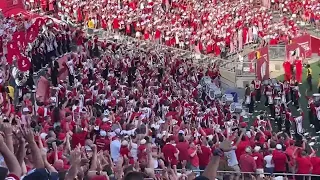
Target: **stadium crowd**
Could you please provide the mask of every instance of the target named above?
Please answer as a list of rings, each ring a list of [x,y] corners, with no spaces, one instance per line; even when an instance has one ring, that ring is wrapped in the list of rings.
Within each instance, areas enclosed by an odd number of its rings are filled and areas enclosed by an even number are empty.
[[[60,18],[77,23],[82,23],[90,29],[103,29],[117,32],[137,38],[145,40],[152,40],[166,45],[217,56],[221,55],[224,57],[227,52],[231,54],[241,51],[246,44],[266,42],[273,44],[290,42],[289,40],[304,33],[297,26],[295,19],[291,18],[282,17],[278,20],[273,20],[270,11],[265,7],[261,7],[247,1],[240,1],[236,3],[225,1],[199,1],[195,2],[183,1],[126,1],[122,2],[114,1],[90,1],[80,2],[75,1],[62,2],[56,1],[54,11]]]
[[[297,107],[301,95],[294,79],[277,86],[273,83],[264,86],[260,80],[254,80],[251,87],[247,86],[244,103],[253,113],[255,103],[259,103],[263,94],[266,106],[270,107],[269,113],[260,112],[252,126],[245,123],[243,112],[234,112],[228,103],[222,99],[211,99],[202,89],[200,82],[203,77],[209,77],[213,80],[219,79],[219,70],[214,64],[205,68],[196,66],[188,59],[177,57],[173,53],[149,48],[142,50],[137,48],[136,44],[121,44],[109,41],[99,42],[96,37],[87,38],[83,32],[66,27],[48,25],[38,37],[28,47],[28,55],[32,63],[29,71],[39,74],[44,73],[43,77],[49,81],[48,88],[41,86],[48,96],[33,98],[32,88],[26,88],[29,81],[22,81],[16,74],[15,64],[18,59],[12,58],[13,67],[8,64],[8,43],[14,39],[10,36],[19,30],[21,23],[27,30],[29,25],[25,21],[1,16],[0,27],[4,27],[1,36],[4,41],[3,45],[1,71],[1,91],[0,100],[1,108],[0,159],[1,169],[0,178],[8,180],[19,179],[90,179],[94,180],[113,179],[194,179],[198,170],[205,170],[197,179],[213,179],[227,176],[231,179],[240,179],[240,174],[245,172],[244,179],[283,179],[287,178],[303,179],[311,174],[319,175],[320,158],[316,156],[316,152],[308,142],[317,138],[307,136],[303,131],[302,122],[304,115],[294,117],[287,103],[291,99]],[[310,114],[317,118],[311,123],[318,127],[318,108],[310,98]],[[295,173],[300,175],[283,177],[272,173]],[[71,42],[77,44],[77,51],[71,53]],[[217,170],[235,172],[231,173],[217,174]],[[19,88],[23,89],[22,93],[15,93]],[[66,71],[68,76],[63,76],[61,71]],[[59,62],[63,58],[68,59],[63,63]],[[283,94],[285,100],[279,101]],[[273,128],[273,124],[277,125],[278,129]],[[155,169],[162,169],[159,174]],[[33,74],[27,78],[33,79]]]

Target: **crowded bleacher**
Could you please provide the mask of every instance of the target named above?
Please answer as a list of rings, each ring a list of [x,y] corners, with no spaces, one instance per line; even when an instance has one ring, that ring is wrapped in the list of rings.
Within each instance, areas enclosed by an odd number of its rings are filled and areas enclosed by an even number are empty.
[[[120,42],[113,39],[93,35],[92,30],[101,28],[118,34],[131,36],[146,41],[155,41],[166,45],[211,55],[220,56],[222,52],[234,53],[242,50],[246,44],[262,42],[289,42],[291,38],[303,34],[296,24],[297,20],[318,24],[318,4],[308,1],[300,3],[295,1],[262,1],[263,8],[253,2],[235,1],[131,1],[127,2],[109,1],[30,1],[26,5],[31,10],[41,5],[43,13],[49,11],[51,15],[31,19],[20,14],[13,16],[0,15],[0,53],[1,57],[0,84],[0,179],[11,180],[63,180],[84,179],[97,180],[120,179],[130,180],[151,179],[171,180],[186,179],[306,179],[310,177],[315,180],[320,178],[320,159],[314,146],[319,139],[311,132],[306,132],[303,121],[307,120],[320,133],[319,99],[302,94],[294,77],[284,82],[268,80],[264,82],[256,79],[246,86],[243,98],[225,92],[220,85],[219,67],[214,61],[204,67],[194,63],[191,57],[180,55],[167,49],[149,47],[141,48],[141,44]],[[277,22],[272,21],[272,12],[269,8],[300,15],[288,19],[285,15]],[[309,112],[302,112],[298,104],[301,98],[309,98]],[[261,101],[267,107],[262,110],[255,108]],[[292,106],[300,112],[298,116],[292,116]],[[83,25],[77,28],[71,27],[67,22]]]

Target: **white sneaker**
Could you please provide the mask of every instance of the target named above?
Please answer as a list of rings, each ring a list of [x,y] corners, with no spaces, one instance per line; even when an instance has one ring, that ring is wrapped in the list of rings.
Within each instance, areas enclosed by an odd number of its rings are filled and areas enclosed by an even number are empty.
[[[320,131],[318,131],[315,133],[320,134]]]

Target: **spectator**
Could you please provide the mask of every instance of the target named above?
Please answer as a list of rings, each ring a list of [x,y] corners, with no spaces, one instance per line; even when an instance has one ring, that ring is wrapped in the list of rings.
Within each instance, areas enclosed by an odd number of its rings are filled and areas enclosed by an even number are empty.
[[[246,154],[241,155],[240,159],[239,160],[239,164],[241,168],[241,172],[255,172],[257,171],[257,167],[256,162],[254,158],[253,156],[252,158],[252,150],[250,146],[248,147],[247,147],[245,151],[246,151]],[[249,177],[251,177],[250,175]]]
[[[199,160],[198,153],[201,153],[201,147],[199,145],[195,145],[195,144],[192,140],[190,143],[190,146],[188,150],[188,155],[189,153],[190,159],[191,169],[194,170],[199,170]]]
[[[301,157],[296,157],[296,173],[299,174],[311,174],[313,167],[311,161],[310,163],[310,158],[308,157],[306,152],[304,151],[301,152]],[[303,175],[299,176],[294,177],[298,180],[302,180],[306,178],[308,176],[304,176]]]
[[[286,155],[282,150],[282,146],[281,144],[277,144],[276,146],[276,150],[274,150],[272,154],[272,158],[274,165],[274,173],[283,173],[287,171],[286,166],[287,168],[288,162],[288,160]]]
[[[264,156],[265,172],[272,174],[273,174],[274,170],[274,165],[275,167],[273,160],[272,151],[270,150],[266,153],[268,154]]]

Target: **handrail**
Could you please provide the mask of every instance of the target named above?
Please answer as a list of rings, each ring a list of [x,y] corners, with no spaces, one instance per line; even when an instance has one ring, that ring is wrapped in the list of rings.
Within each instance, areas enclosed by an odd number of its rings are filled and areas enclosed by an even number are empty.
[[[260,173],[258,174],[266,175],[285,176],[307,176],[316,177],[320,177],[320,175],[312,174],[304,174],[288,173],[269,173],[263,172],[265,173]],[[238,174],[237,172],[233,171],[217,171],[217,173],[234,174]],[[190,171],[198,173],[204,172],[204,170],[190,170]],[[241,174],[256,174],[258,173],[252,172],[241,172]],[[163,171],[163,169],[155,169],[156,172]],[[178,172],[184,171],[181,169],[177,169]]]

